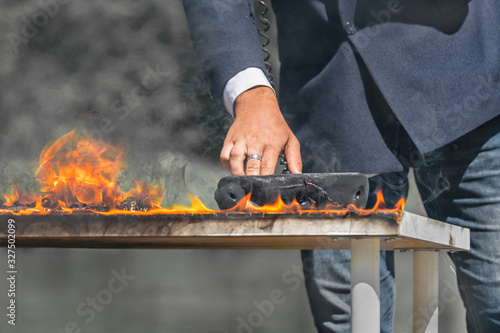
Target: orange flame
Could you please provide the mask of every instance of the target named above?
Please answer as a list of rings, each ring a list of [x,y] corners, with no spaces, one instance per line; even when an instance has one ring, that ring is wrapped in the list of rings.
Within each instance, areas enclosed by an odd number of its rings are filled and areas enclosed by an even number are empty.
[[[294,199],[289,205],[285,204],[281,197],[278,197],[275,203],[261,206],[254,204],[251,200],[251,193],[249,193],[244,197],[232,208],[228,209],[228,211],[241,212],[274,212],[295,211],[302,210],[302,208],[298,202]]]
[[[95,212],[106,215],[115,214],[139,214],[143,215],[162,214],[206,213],[217,212],[208,208],[195,195],[189,194],[191,206],[174,205],[168,208],[162,208],[161,204],[164,194],[164,190],[161,186],[157,186],[141,181],[133,181],[135,187],[127,192],[121,192],[118,175],[126,168],[124,147],[111,145],[99,140],[94,140],[73,130],[44,148],[39,159],[39,166],[35,174],[37,180],[41,186],[39,194],[22,193],[17,186],[13,185],[11,194],[3,194],[6,201],[3,206],[15,206],[17,201],[20,205],[33,207],[14,214],[30,214],[34,213],[47,214],[53,209],[57,208],[59,212],[72,213],[75,204],[79,207],[101,206],[106,208],[105,212]],[[351,214],[368,215],[378,212],[398,213],[404,210],[405,198],[400,199],[394,208],[387,208],[381,189],[377,194],[377,201],[374,207],[370,209],[361,209],[351,204],[346,207],[341,207],[329,204],[322,210],[313,208],[306,210],[295,200],[288,205],[280,198],[272,205],[257,206],[250,201],[251,194],[247,195],[234,207],[224,212],[268,212],[272,213],[289,212],[312,212],[317,213],[326,212],[341,215]],[[129,197],[144,204],[148,209],[140,209],[123,210],[118,208]]]
[[[125,210],[113,209],[107,212],[95,212],[103,215],[124,214],[144,215],[167,214],[175,214],[198,213],[212,213],[216,211],[210,209],[205,206],[199,198],[192,194],[188,194],[188,198],[189,198],[191,202],[191,206],[179,205],[174,205],[170,207],[165,208],[165,207],[154,208],[146,211],[131,211]]]
[[[232,208],[227,211],[242,212],[291,212],[296,211],[322,213],[322,211],[327,212],[337,211],[342,214],[353,212],[359,215],[369,215],[377,212],[394,213],[403,211],[405,206],[406,198],[399,199],[395,206],[391,208],[386,205],[381,188],[377,193],[377,199],[375,205],[370,209],[361,209],[352,204],[350,204],[343,209],[333,204],[327,204],[324,209],[303,209],[296,199],[295,199],[288,205],[284,203],[280,196],[275,203],[269,205],[259,206],[255,205],[250,199],[251,197],[251,193],[248,194],[243,198]]]
[[[118,176],[125,168],[125,149],[121,147],[116,147],[99,140],[94,140],[82,134],[78,134],[73,130],[53,143],[46,146],[39,157],[39,166],[35,173],[37,181],[41,184],[40,193],[36,195],[26,194],[20,194],[17,186],[13,185],[11,195],[4,194],[6,201],[5,206],[11,206],[17,201],[22,205],[35,204],[35,210],[42,209],[42,198],[49,204],[50,208],[58,208],[65,212],[70,212],[72,204],[101,205],[112,208],[116,207],[128,197],[134,197],[150,208],[160,207],[164,192],[164,188],[141,181],[133,181],[136,187],[125,193],[120,191]]]
[[[25,192],[21,193],[17,185],[13,183],[11,194],[7,194],[3,193],[3,195],[6,201],[5,201],[4,205],[7,206],[12,206],[17,202],[22,205],[28,205],[36,201],[38,196],[35,194],[33,194]]]
[[[49,146],[44,147],[39,159],[39,167],[36,173],[36,178],[42,185],[41,192],[45,193],[45,196],[53,202],[63,202],[70,205],[74,203],[99,204],[109,201],[108,192],[114,195],[117,191],[116,176],[123,170],[123,150],[95,140],[90,140],[84,136],[77,136],[74,129]]]

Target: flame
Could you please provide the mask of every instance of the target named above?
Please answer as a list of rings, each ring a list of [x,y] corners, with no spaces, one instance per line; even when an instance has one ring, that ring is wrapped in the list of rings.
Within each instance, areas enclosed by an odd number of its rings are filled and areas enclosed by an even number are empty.
[[[232,212],[266,212],[270,213],[289,212],[299,211],[304,212],[312,212],[317,213],[326,212],[330,213],[333,211],[343,214],[354,213],[360,215],[370,215],[377,212],[392,213],[396,213],[404,211],[404,209],[406,198],[400,198],[394,207],[387,207],[383,196],[382,189],[379,189],[376,194],[377,198],[375,205],[370,209],[361,209],[352,204],[350,204],[344,208],[328,203],[324,209],[303,209],[295,198],[289,205],[285,204],[281,197],[278,198],[275,203],[269,205],[259,206],[254,204],[251,200],[251,193],[248,194],[237,203],[234,207],[226,210]]]
[[[104,215],[122,214],[145,215],[170,214],[175,214],[198,213],[212,213],[217,211],[207,208],[198,197],[193,194],[188,194],[188,197],[191,202],[191,206],[179,205],[174,205],[170,207],[161,207],[152,209],[145,211],[129,211],[125,210],[113,209],[107,212],[96,212],[96,213]]]
[[[18,187],[15,183],[12,186],[11,194],[7,194],[3,193],[3,195],[6,201],[5,201],[4,205],[7,206],[13,206],[17,204],[15,203],[18,203],[22,205],[28,205],[36,201],[39,196],[26,192],[22,192],[21,194]]]
[[[207,213],[222,212],[209,209],[194,194],[188,194],[192,206],[176,205],[166,208],[160,206],[164,195],[164,188],[138,180],[133,181],[135,187],[126,192],[120,190],[119,174],[126,168],[125,149],[122,145],[113,146],[100,140],[95,140],[74,130],[54,142],[46,145],[39,156],[39,166],[35,173],[36,179],[40,185],[40,193],[34,194],[21,191],[14,183],[10,194],[3,194],[6,201],[3,207],[22,206],[32,207],[15,211],[0,209],[0,213],[5,211],[15,214],[47,214],[56,208],[58,212],[73,213],[75,207],[82,208],[104,215],[119,214],[138,214],[143,215],[164,214]],[[256,212],[260,213],[309,212],[342,215],[352,214],[367,215],[382,212],[398,214],[404,210],[405,198],[400,199],[394,208],[388,208],[383,197],[382,190],[378,190],[376,205],[370,209],[361,209],[352,204],[344,208],[329,203],[324,209],[313,208],[305,210],[295,199],[287,205],[280,196],[274,204],[259,206],[253,203],[249,192],[236,206],[223,212]],[[92,207],[105,207],[105,212],[97,211]],[[118,209],[129,203],[130,209]]]
[[[121,192],[118,175],[126,168],[125,155],[125,148],[121,146],[113,146],[102,141],[93,139],[83,134],[78,134],[75,129],[54,142],[46,145],[39,156],[39,166],[35,173],[36,179],[40,185],[40,194],[21,194],[16,185],[12,186],[11,194],[3,194],[6,201],[3,206],[13,206],[17,202],[22,205],[34,205],[36,210],[43,212],[44,208],[57,209],[70,213],[72,205],[85,206],[100,205],[110,208],[118,207],[127,197],[133,197],[140,201],[149,208],[159,208],[164,194],[164,188],[136,180],[132,183],[136,186],[127,192]]]
[[[347,210],[353,211],[360,215],[369,215],[373,214],[377,212],[387,212],[392,213],[403,212],[406,201],[405,197],[399,199],[393,208],[388,207],[383,196],[381,187],[376,194],[377,199],[375,205],[370,209],[360,209],[355,206],[356,205],[350,204],[347,206]]]
[[[118,193],[118,185],[115,180],[120,172],[124,169],[123,150],[118,147],[114,147],[98,140],[91,140],[83,135],[77,135],[74,129],[51,145],[47,145],[42,152],[39,159],[39,167],[36,172],[36,179],[42,184],[41,191],[52,203],[59,203],[63,202],[70,205],[78,203],[83,203],[88,205],[105,203],[110,204],[114,203]]]
[[[278,197],[275,203],[261,206],[254,204],[251,200],[251,193],[249,193],[239,201],[234,207],[227,210],[233,212],[273,212],[296,211],[303,210],[295,198],[289,205],[285,204],[281,197]]]
[[[126,198],[131,197],[137,198],[139,200],[147,206],[154,208],[160,208],[161,204],[164,194],[164,190],[161,186],[157,186],[147,183],[144,181],[136,180],[134,182],[136,187],[124,194],[120,195],[121,201]]]

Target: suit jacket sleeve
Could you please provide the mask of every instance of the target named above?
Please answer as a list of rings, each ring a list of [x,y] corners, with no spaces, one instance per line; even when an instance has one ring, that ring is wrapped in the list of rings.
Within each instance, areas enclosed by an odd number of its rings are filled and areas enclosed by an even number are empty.
[[[258,32],[255,20],[252,0],[183,0],[184,6],[193,44],[199,60],[209,81],[212,98],[217,109],[224,109],[222,101],[224,88],[228,80],[241,71],[249,67],[257,67],[265,70]]]

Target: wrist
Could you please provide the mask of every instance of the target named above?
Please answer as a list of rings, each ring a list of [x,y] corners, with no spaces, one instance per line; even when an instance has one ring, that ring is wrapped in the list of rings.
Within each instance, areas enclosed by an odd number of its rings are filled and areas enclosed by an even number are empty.
[[[276,109],[279,110],[277,99],[273,89],[267,86],[257,86],[249,89],[239,95],[236,99],[234,103],[234,115],[236,119],[237,115],[247,111],[254,112],[271,109],[272,110]]]
[[[244,92],[254,87],[261,86],[267,86],[272,89],[266,75],[262,69],[257,67],[249,67],[239,72],[230,79],[229,79],[224,88],[223,96],[223,100],[226,111],[234,117],[234,103],[237,97]]]

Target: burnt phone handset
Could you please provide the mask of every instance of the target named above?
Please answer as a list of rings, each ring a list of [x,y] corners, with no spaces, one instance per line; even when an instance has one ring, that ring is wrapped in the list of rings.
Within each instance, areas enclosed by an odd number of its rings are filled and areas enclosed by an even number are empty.
[[[275,169],[275,173],[273,174],[290,174],[290,172],[288,169],[286,158],[284,154],[280,154],[278,158],[277,164]]]

